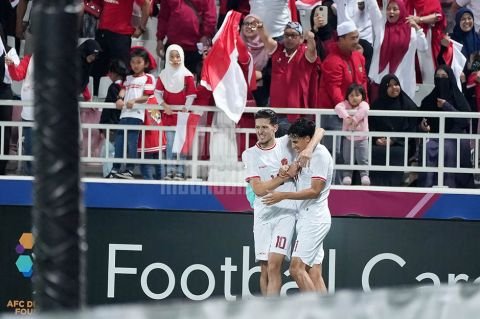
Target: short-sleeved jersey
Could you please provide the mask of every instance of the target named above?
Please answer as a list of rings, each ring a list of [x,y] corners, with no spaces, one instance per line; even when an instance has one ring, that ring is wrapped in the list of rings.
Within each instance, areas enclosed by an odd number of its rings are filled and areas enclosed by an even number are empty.
[[[295,157],[292,149],[288,146],[289,142],[288,136],[284,136],[276,139],[275,145],[267,149],[263,149],[256,145],[244,151],[242,155],[242,159],[246,170],[246,181],[248,182],[254,178],[259,178],[262,182],[276,177],[281,166],[292,163]],[[285,200],[271,206],[267,206],[262,203],[261,197],[256,196],[254,203],[254,216],[256,221],[267,221],[285,215],[295,215],[297,206],[295,202],[291,200]],[[296,190],[293,181],[287,181],[274,190],[284,192],[291,192]]]
[[[148,96],[153,95],[155,86],[155,79],[153,75],[149,74],[145,74],[141,76],[135,76],[131,75],[127,76],[124,83],[125,91],[125,95],[124,99],[125,103],[129,100],[139,98],[145,95]],[[121,113],[120,118],[137,118],[144,121],[145,112],[143,109],[139,109],[134,107],[131,109],[124,108]]]
[[[303,168],[298,176],[297,185],[297,191],[311,188],[312,180],[317,179],[323,180],[325,182],[325,186],[318,197],[314,199],[302,200],[299,209],[300,219],[302,214],[306,213],[313,218],[319,217],[321,218],[325,211],[328,212],[328,197],[332,181],[333,173],[333,160],[328,150],[322,145],[319,143],[312,154],[312,158],[308,167]]]

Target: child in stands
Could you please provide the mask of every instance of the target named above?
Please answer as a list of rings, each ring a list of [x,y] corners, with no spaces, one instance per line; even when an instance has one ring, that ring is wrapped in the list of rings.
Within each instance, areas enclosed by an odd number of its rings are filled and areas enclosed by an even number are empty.
[[[119,93],[116,103],[116,107],[121,110],[119,125],[142,125],[144,120],[144,110],[134,106],[136,105],[146,103],[148,99],[153,93],[155,86],[155,78],[149,72],[151,68],[150,55],[144,48],[138,47],[131,49],[130,62],[131,74],[127,76],[123,87]],[[139,129],[132,129],[128,130],[120,129],[116,131],[115,142],[115,158],[124,158],[124,134],[127,134],[127,139],[126,152],[127,158],[137,158],[137,148],[139,133]],[[108,178],[134,179],[133,172],[135,165],[131,163],[126,164],[124,170],[120,172],[121,163],[114,163]]]
[[[361,85],[354,83],[347,89],[345,101],[340,103],[335,106],[335,110],[339,118],[343,119],[343,130],[351,132],[368,132],[368,114],[369,106],[366,101],[366,94],[365,89]],[[343,156],[345,163],[350,164],[368,165],[368,137],[364,136],[346,135],[343,141]],[[342,185],[352,185],[352,171],[344,171]],[[360,173],[362,185],[370,185],[369,171],[363,170]],[[350,162],[352,151],[354,152],[353,163]],[[352,138],[353,139],[353,151],[352,149]],[[353,109],[354,113],[350,113]]]
[[[170,105],[184,105],[183,112],[188,111],[196,96],[196,92],[193,74],[185,67],[184,50],[178,45],[172,44],[167,49],[166,55],[167,61],[164,71],[163,69],[159,76],[155,90],[155,96],[159,104],[164,107],[164,111],[162,115],[162,122],[164,126],[176,126],[177,122],[177,115],[171,109]],[[177,165],[167,164],[166,171],[166,175],[164,179],[169,180],[185,180],[185,165]],[[175,130],[168,130],[166,133],[167,144],[166,155],[166,160],[173,160],[177,159],[177,155],[180,160],[185,160],[185,155],[172,153],[172,150],[175,137]]]

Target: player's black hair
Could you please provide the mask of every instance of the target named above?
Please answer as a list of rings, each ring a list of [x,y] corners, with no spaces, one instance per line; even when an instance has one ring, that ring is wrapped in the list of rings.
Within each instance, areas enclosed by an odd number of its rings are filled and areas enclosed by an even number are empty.
[[[308,136],[312,138],[315,132],[315,123],[312,121],[305,118],[299,118],[291,125],[288,131],[288,135],[291,137],[298,137],[300,138]]]

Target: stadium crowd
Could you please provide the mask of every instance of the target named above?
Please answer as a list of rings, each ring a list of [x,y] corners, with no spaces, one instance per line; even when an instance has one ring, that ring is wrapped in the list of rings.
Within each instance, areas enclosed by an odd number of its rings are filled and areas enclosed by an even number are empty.
[[[238,61],[247,77],[249,62],[254,66],[254,81],[249,81],[247,106],[283,108],[311,108],[336,110],[337,115],[322,116],[321,126],[327,130],[362,132],[439,132],[438,118],[368,117],[368,110],[463,112],[478,111],[480,106],[480,36],[478,32],[480,13],[479,1],[467,0],[328,0],[324,1],[262,0],[126,0],[119,1],[85,0],[79,36],[87,39],[78,48],[81,71],[78,91],[86,102],[98,95],[101,79],[108,76],[111,82],[105,102],[115,102],[118,110],[82,110],[81,118],[83,123],[134,124],[176,126],[180,113],[189,112],[192,105],[215,105],[214,97],[200,82],[203,62],[212,45],[212,40],[230,9],[243,14],[239,29]],[[23,81],[20,99],[31,100],[33,95],[31,38],[35,33],[34,24],[26,13],[29,0],[20,0],[14,8],[5,0],[0,11],[1,34],[5,49],[0,58],[0,99],[13,99],[12,81]],[[408,153],[409,163],[421,161],[425,153],[427,166],[437,166],[439,155],[444,156],[445,165],[455,167],[457,163],[457,147],[460,154],[460,167],[472,167],[471,153],[475,149],[469,140],[446,139],[444,155],[439,154],[438,139],[431,139],[423,144],[414,139],[388,138],[379,136],[371,139],[372,165],[383,165],[402,165],[404,153]],[[150,138],[135,130],[128,130],[127,157],[137,157],[140,152],[151,153],[154,159],[164,148],[166,159],[185,159],[183,153],[173,148],[175,132],[171,131]],[[322,143],[331,151],[336,150],[336,163],[349,163],[351,157],[356,163],[368,165],[368,138],[353,135],[336,140],[335,149],[331,138],[326,137]],[[360,171],[358,178],[346,171],[338,174],[335,183],[371,185],[400,186],[405,184],[404,173]],[[151,165],[140,170],[144,179],[182,180],[187,177],[183,165]],[[445,133],[477,133],[477,123],[458,118],[446,120]],[[20,113],[12,107],[0,106],[0,121],[34,121],[30,110],[26,107]],[[110,142],[117,158],[123,155],[123,134],[106,136],[106,131],[95,132],[98,145]],[[458,188],[474,186],[473,174],[445,174],[445,185]],[[117,166],[103,175],[114,178],[133,178],[133,166],[127,166],[122,170]],[[5,155],[15,148],[17,138],[7,126],[3,133]],[[299,115],[279,115],[279,135],[285,134]],[[432,90],[418,105],[413,101],[418,83],[431,85]],[[420,173],[415,185],[429,187],[436,184],[434,173]],[[161,104],[162,111],[135,111],[135,103]],[[242,128],[254,128],[253,114],[245,113],[236,126]],[[24,130],[23,155],[31,154],[31,131]],[[238,156],[245,149],[246,141],[238,138]],[[155,40],[155,48],[145,49],[137,45]],[[16,38],[14,48],[8,47],[7,36]],[[0,174],[6,174],[6,161],[0,161]],[[170,105],[184,105],[180,112],[172,110]],[[209,113],[205,125],[217,121]],[[447,16],[454,16],[453,25],[449,26]],[[27,166],[22,173],[31,174],[31,167]],[[146,145],[147,140],[156,141],[156,145]],[[93,93],[88,81],[93,77]],[[206,151],[203,158],[214,158]],[[134,63],[143,63],[140,70]],[[26,40],[20,51],[21,40]]]

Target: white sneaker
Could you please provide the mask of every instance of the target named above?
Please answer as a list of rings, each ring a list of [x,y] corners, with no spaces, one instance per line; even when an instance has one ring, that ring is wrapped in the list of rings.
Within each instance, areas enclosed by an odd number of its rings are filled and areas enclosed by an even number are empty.
[[[352,183],[352,178],[349,176],[345,176],[342,181],[342,185],[351,185]]]
[[[369,186],[371,183],[369,176],[365,176],[367,175],[361,177],[361,184],[364,186]]]

